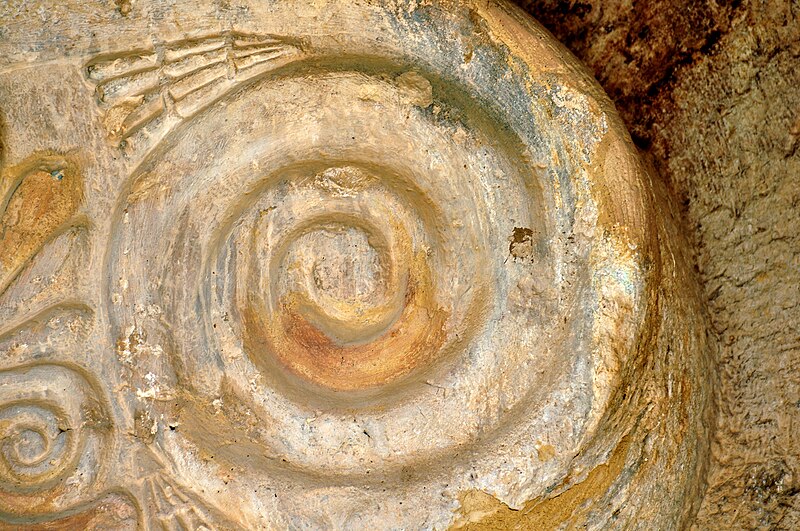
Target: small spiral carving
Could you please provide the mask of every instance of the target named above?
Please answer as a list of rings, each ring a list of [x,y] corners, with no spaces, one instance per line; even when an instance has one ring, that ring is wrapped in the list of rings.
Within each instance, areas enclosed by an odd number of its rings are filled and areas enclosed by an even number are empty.
[[[239,249],[238,234],[246,231],[250,237],[241,239],[246,248],[236,276],[236,313],[243,317],[243,330],[250,356],[269,373],[271,357],[297,375],[324,388],[339,391],[363,390],[386,385],[430,367],[459,341],[467,341],[479,315],[485,312],[487,287],[470,284],[468,278],[481,278],[480,264],[474,258],[457,254],[447,240],[471,240],[473,250],[480,246],[475,233],[470,234],[470,227],[454,227],[455,219],[436,205],[435,199],[415,186],[411,178],[381,167],[335,166],[316,168],[309,166],[292,168],[291,187],[265,192],[258,205],[276,205],[271,209],[255,208],[252,223],[240,222],[232,235],[230,252]],[[445,279],[443,263],[461,261],[463,267]]]
[[[33,488],[47,488],[75,458],[75,438],[66,428],[65,416],[57,404],[12,404],[5,406],[0,414],[5,426],[1,455],[2,471],[8,484],[29,485]]]
[[[93,388],[83,376],[69,368],[58,365],[37,365],[0,372],[0,512],[17,515],[53,512],[76,504],[83,500],[101,472],[110,428],[106,410],[97,399]]]

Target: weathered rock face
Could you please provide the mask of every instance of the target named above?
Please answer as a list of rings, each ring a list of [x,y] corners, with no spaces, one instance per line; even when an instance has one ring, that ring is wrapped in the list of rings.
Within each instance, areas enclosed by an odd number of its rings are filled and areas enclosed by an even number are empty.
[[[679,196],[686,229],[694,250],[719,349],[720,403],[707,491],[695,525],[701,529],[800,529],[800,334],[800,182],[797,177],[800,170],[800,2],[692,2],[679,0],[645,2],[609,1],[566,2],[547,0],[520,2],[589,65],[616,104],[635,139],[657,166],[659,175]]]
[[[5,6],[0,54],[2,150],[0,269],[1,428],[3,432],[0,517],[10,525],[112,528],[174,526],[189,528],[502,528],[571,525],[667,528],[688,524],[702,496],[712,421],[713,349],[684,239],[664,188],[642,165],[608,99],[575,59],[537,24],[511,5],[480,2],[246,2],[239,4],[137,2],[110,6],[91,2],[48,8]]]

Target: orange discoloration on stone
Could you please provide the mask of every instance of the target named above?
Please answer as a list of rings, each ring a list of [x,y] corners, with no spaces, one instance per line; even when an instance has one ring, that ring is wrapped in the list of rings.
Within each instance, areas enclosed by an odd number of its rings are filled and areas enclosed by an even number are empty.
[[[0,220],[0,294],[4,291],[23,268],[47,242],[73,219],[83,199],[83,182],[75,163],[57,155],[35,154],[21,164],[6,171],[1,179],[10,191],[3,202]]]
[[[337,391],[348,391],[373,388],[395,380],[426,364],[440,349],[446,338],[447,313],[435,304],[429,273],[420,258],[415,260],[415,265],[402,302],[402,312],[378,337],[368,338],[363,342],[344,344],[330,337],[311,322],[298,310],[297,301],[290,297],[285,298],[280,306],[280,314],[269,319],[263,311],[253,307],[244,309],[244,321],[256,361],[264,356],[273,356],[293,373],[320,386]]]
[[[543,500],[531,500],[520,510],[513,510],[503,503],[490,495],[479,491],[469,491],[461,495],[461,518],[455,522],[451,529],[471,531],[489,531],[513,529],[525,529],[546,530],[559,528],[565,524],[567,529],[579,528],[573,520],[581,511],[581,507],[587,500],[600,498],[605,495],[624,468],[631,441],[626,436],[617,446],[606,463],[599,465],[590,472],[585,479],[557,495]]]

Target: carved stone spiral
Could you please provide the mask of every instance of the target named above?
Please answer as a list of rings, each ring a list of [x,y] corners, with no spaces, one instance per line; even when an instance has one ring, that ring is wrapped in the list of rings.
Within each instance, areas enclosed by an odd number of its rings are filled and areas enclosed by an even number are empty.
[[[641,521],[654,528],[677,528],[691,516],[705,470],[711,391],[704,317],[666,194],[646,171],[610,102],[576,60],[537,24],[506,3],[472,0],[312,1],[170,2],[169,14],[159,2],[138,0],[121,28],[100,19],[90,36],[53,17],[59,41],[33,55],[78,79],[65,93],[83,113],[69,150],[42,133],[41,147],[58,166],[22,165],[8,175],[30,176],[5,220],[20,219],[18,233],[38,235],[8,270],[14,301],[24,299],[36,275],[24,273],[27,263],[69,252],[51,233],[80,224],[86,266],[73,290],[48,295],[34,315],[40,320],[60,307],[91,323],[69,340],[63,359],[96,370],[114,401],[115,444],[107,441],[98,383],[67,366],[29,366],[36,350],[22,344],[16,324],[1,334],[23,367],[0,374],[8,400],[0,411],[0,488],[3,511],[60,512],[91,485],[110,454],[115,476],[98,487],[92,502],[119,495],[145,527],[343,529],[483,527],[539,529],[555,525],[607,528]],[[59,199],[63,211],[40,233],[26,230],[28,217],[16,216],[36,193]],[[72,329],[64,323],[62,335],[29,331],[30,342],[55,343]],[[34,128],[61,135],[60,119],[48,118]],[[27,81],[16,65],[0,72],[19,85]],[[28,131],[14,124],[10,145]]]
[[[102,461],[106,453],[111,427],[107,411],[94,394],[94,390],[84,377],[68,367],[43,364],[0,372],[0,513],[38,514],[44,511],[65,508],[86,499],[86,492],[91,490],[106,464]]]

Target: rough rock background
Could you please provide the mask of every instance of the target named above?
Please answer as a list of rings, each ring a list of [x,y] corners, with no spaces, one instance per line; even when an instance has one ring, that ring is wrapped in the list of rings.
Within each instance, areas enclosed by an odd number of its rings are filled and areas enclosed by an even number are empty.
[[[694,526],[699,529],[800,529],[800,0],[583,0],[518,0],[518,4],[540,21],[589,66],[618,107],[635,140],[683,206],[684,222],[696,253],[696,266],[703,283],[714,328],[719,340],[719,409],[708,488]]]

